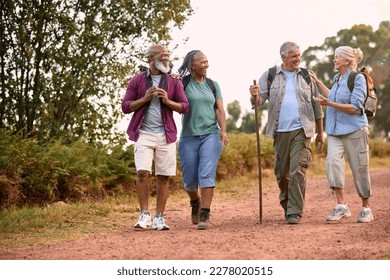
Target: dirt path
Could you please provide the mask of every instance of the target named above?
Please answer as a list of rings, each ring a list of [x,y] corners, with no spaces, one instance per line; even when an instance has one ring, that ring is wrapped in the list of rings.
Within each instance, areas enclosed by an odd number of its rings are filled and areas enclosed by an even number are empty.
[[[345,196],[350,206],[352,217],[330,223],[324,220],[335,204],[335,198],[328,189],[326,179],[309,179],[306,195],[306,206],[304,216],[300,225],[291,225],[285,224],[282,211],[278,203],[278,191],[275,184],[263,199],[263,223],[259,224],[257,192],[236,200],[224,200],[216,198],[213,202],[212,215],[212,229],[198,232],[190,223],[189,213],[190,209],[187,201],[173,204],[168,201],[168,208],[165,215],[171,230],[159,232],[152,230],[136,230],[131,227],[136,219],[121,225],[122,231],[112,234],[93,234],[79,240],[8,250],[0,250],[0,259],[48,259],[77,260],[81,259],[100,260],[121,260],[125,259],[142,260],[172,259],[181,260],[223,260],[227,259],[246,260],[295,260],[326,260],[349,259],[373,260],[385,257],[390,258],[390,169],[378,169],[371,172],[374,195],[370,201],[375,221],[368,224],[357,224],[356,220],[361,204],[350,176],[348,177]]]

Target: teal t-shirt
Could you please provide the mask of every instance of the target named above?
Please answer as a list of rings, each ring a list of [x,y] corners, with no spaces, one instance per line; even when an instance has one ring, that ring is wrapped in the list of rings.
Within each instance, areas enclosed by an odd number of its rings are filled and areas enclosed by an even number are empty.
[[[219,133],[220,130],[218,125],[214,106],[216,101],[212,91],[207,84],[206,80],[200,83],[195,81],[191,78],[186,88],[185,93],[189,102],[189,113],[182,115],[182,126],[181,135],[182,137],[189,136],[198,136],[215,133]],[[216,89],[216,99],[222,99],[221,91],[217,82],[213,81]]]

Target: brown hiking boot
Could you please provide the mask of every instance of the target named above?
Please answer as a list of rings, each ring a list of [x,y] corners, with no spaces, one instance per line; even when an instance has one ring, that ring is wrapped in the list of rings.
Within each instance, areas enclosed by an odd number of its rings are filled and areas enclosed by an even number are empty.
[[[190,202],[191,208],[192,206],[191,212],[191,216],[192,224],[198,224],[199,222],[200,203],[200,199],[198,198],[197,200],[191,201]]]
[[[200,211],[199,220],[200,220],[197,228],[198,230],[202,230],[209,229],[210,227],[210,223],[209,221],[210,217],[210,213],[202,210]]]

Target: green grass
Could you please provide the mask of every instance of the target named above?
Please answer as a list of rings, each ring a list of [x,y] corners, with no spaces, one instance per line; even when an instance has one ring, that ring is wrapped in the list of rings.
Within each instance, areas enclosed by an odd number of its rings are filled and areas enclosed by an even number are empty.
[[[138,202],[132,197],[123,196],[119,198],[109,198],[104,201],[98,202],[83,202],[59,205],[55,204],[49,207],[29,207],[5,209],[0,212],[0,226],[1,232],[0,247],[7,248],[41,244],[62,239],[76,239],[86,234],[105,232],[114,232],[137,211]]]

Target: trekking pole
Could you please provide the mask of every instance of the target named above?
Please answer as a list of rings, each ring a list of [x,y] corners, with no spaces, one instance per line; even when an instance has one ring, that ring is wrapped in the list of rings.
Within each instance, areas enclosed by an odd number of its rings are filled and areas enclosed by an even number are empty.
[[[262,224],[262,183],[261,164],[261,155],[260,136],[259,132],[258,113],[258,98],[260,97],[256,97],[255,102],[255,123],[256,129],[257,147],[258,167],[258,173],[259,187],[258,185],[259,191],[259,214],[260,224]],[[253,80],[253,84],[256,85],[256,80]]]

